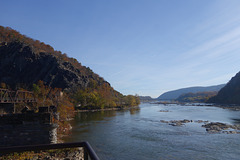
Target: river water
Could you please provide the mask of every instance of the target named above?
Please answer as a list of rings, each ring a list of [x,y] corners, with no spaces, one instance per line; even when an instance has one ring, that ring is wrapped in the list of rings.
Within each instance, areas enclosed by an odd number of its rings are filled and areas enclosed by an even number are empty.
[[[222,133],[218,134],[213,134],[207,133],[205,128],[201,127],[204,123],[196,123],[198,122],[187,123],[182,126],[172,126],[159,121],[163,120],[167,121],[172,120],[181,120],[186,119],[195,121],[200,120],[207,120],[211,122],[221,122],[231,124],[240,124],[240,111],[234,111],[217,107],[201,106],[188,106],[172,105],[152,104],[142,103],[139,108],[121,111],[102,111],[96,112],[78,113],[72,123],[73,129],[71,135],[64,140],[67,142],[88,141],[102,160],[186,160],[240,160],[240,134],[226,134]],[[159,112],[162,110],[167,112]]]

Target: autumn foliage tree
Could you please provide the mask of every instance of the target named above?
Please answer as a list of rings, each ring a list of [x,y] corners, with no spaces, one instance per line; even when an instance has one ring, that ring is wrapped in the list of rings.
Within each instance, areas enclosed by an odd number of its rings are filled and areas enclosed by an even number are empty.
[[[131,95],[125,96],[120,93],[116,91],[107,83],[98,86],[96,81],[92,80],[89,84],[88,88],[84,89],[78,89],[78,91],[72,96],[75,106],[79,109],[105,109],[103,108],[125,107],[136,106],[140,104],[140,101],[138,96],[137,95],[135,96]]]
[[[48,86],[44,85],[44,83],[43,81],[39,81],[37,84],[33,84],[32,91],[33,91],[35,96],[37,99],[37,106],[49,106],[53,105],[56,106],[58,111],[60,115],[60,119],[63,120],[65,120],[69,118],[73,115],[74,108],[73,103],[72,103],[70,98],[68,97],[66,93],[62,92],[61,89],[57,88],[52,88]]]

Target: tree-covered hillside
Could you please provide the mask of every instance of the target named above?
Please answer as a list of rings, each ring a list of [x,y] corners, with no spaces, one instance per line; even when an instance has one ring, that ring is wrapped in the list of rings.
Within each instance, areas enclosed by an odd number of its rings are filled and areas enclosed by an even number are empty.
[[[136,96],[125,96],[112,88],[110,84],[101,77],[95,73],[89,68],[81,65],[76,59],[67,57],[67,55],[55,50],[49,45],[21,34],[15,30],[8,27],[0,26],[0,79],[1,87],[9,88],[13,90],[20,89],[31,90],[35,89],[35,94],[40,94],[36,90],[38,88],[50,87],[49,92],[44,94],[49,95],[56,87],[63,91],[69,98],[69,102],[81,108],[101,108],[114,107],[133,106],[139,104],[139,98]]]
[[[218,94],[216,93],[218,92],[211,91],[213,92],[205,92],[189,93],[183,94],[179,96],[176,100],[176,101],[181,102],[197,102],[201,103],[205,102],[210,98]]]
[[[171,91],[166,92],[161,95],[156,99],[160,100],[173,100],[177,99],[180,95],[189,93],[206,92],[219,91],[223,86],[224,88],[225,84],[221,84],[221,85],[210,86],[206,87],[193,87],[183,88]]]

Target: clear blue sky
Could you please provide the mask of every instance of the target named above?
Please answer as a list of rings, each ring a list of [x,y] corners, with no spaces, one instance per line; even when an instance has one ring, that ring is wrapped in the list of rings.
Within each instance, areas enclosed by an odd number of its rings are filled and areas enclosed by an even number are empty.
[[[164,92],[180,88],[194,86],[204,86],[215,85],[225,83],[240,70],[240,0],[68,0],[5,0],[1,0],[0,5],[0,25],[4,26],[8,26],[32,38],[37,39],[53,46],[55,50],[59,50],[71,57],[75,58],[84,65],[89,67],[106,80],[117,90],[124,94],[130,94],[149,95],[153,97],[157,97]]]

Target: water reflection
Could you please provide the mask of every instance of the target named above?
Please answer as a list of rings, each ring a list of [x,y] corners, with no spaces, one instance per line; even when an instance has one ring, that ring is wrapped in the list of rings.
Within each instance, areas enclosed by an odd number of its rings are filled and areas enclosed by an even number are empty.
[[[98,121],[102,121],[112,117],[115,117],[117,114],[118,113],[128,114],[129,113],[132,115],[139,114],[140,112],[140,107],[133,107],[135,108],[126,109],[117,111],[115,110],[98,111],[92,112],[78,112],[75,117],[73,122],[81,122]]]
[[[240,124],[240,119],[236,119],[234,118],[232,119],[234,124]]]
[[[141,104],[140,108],[132,108],[127,110],[113,111],[103,111],[78,113],[72,123],[73,128],[72,135],[66,138],[66,142],[87,141],[91,144],[101,159],[105,159],[112,160],[116,159],[120,160],[131,159],[151,160],[160,159],[179,159],[183,160],[194,159],[204,159],[208,160],[217,159],[222,160],[229,159],[238,160],[240,153],[239,147],[240,147],[239,139],[240,134],[208,134],[205,128],[201,127],[203,123],[187,123],[182,126],[172,126],[161,122],[161,120],[180,120],[187,119],[195,121],[196,120],[207,120],[210,122],[221,122],[229,124],[240,124],[240,112],[215,107],[201,106],[203,107],[191,106],[185,106],[173,105],[169,106],[149,104]],[[167,110],[170,112],[159,112],[159,110],[165,111]]]
[[[101,121],[106,119],[107,118],[113,117],[116,116],[116,111],[98,111],[94,112],[80,112],[76,114],[74,121],[81,122],[96,121]]]
[[[141,113],[140,112],[140,107],[134,107],[136,108],[131,108],[130,111],[131,116],[132,115]]]

